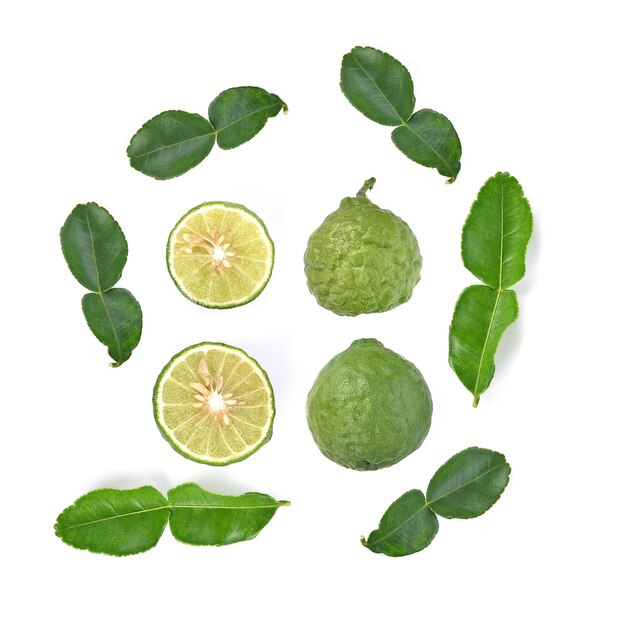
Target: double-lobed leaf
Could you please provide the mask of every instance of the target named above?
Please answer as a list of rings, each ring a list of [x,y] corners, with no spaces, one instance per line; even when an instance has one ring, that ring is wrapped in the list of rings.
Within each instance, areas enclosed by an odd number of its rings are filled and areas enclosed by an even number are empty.
[[[196,545],[226,545],[255,538],[272,518],[279,507],[289,505],[287,501],[278,501],[266,494],[248,493],[237,496],[218,495],[207,491],[192,482],[170,489],[167,498],[152,486],[146,486],[131,490],[109,489],[99,489],[82,496],[60,514],[55,525],[55,533],[68,545],[93,552],[119,556],[131,555],[149,550],[157,544],[168,522],[173,536],[181,542]]]
[[[495,372],[495,357],[498,345],[505,330],[516,320],[518,313],[517,297],[514,291],[507,289],[519,281],[525,273],[525,256],[532,230],[532,215],[529,204],[518,181],[508,173],[499,172],[489,179],[480,190],[464,225],[462,239],[462,257],[465,266],[486,285],[472,285],[462,292],[456,304],[449,332],[449,363],[463,384],[473,395],[473,406],[477,407],[481,394],[489,387]]]
[[[177,110],[166,111],[157,115],[145,123],[132,138],[126,151],[132,167],[147,175],[160,180],[170,179],[181,175],[198,165],[211,151],[216,141],[221,149],[232,149],[250,140],[263,128],[269,118],[276,116],[280,110],[287,111],[287,106],[279,97],[259,87],[247,86],[228,89],[219,94],[209,105],[208,119],[200,115]]]
[[[460,160],[462,152],[460,140],[452,124],[444,115],[429,109],[424,109],[414,112],[415,100],[413,83],[410,73],[398,60],[386,53],[371,47],[356,47],[343,57],[340,86],[345,96],[354,107],[371,120],[387,126],[396,126],[391,136],[394,143],[407,157],[421,165],[435,169],[451,183],[456,179],[461,167]]]
[[[90,291],[82,299],[82,308],[87,324],[98,340],[108,347],[109,354],[113,360],[112,366],[117,367],[127,360],[139,342],[142,330],[142,313],[138,302],[128,290],[121,288],[113,288],[120,278],[127,259],[128,246],[121,228],[108,211],[95,203],[77,205],[65,221],[60,233],[62,251],[71,272],[81,284]]]
[[[491,508],[500,497],[509,482],[510,467],[501,453],[477,447],[470,447],[456,454],[437,470],[429,483],[426,496],[419,490],[410,490],[393,502],[384,514],[377,529],[372,532],[367,539],[361,538],[362,544],[373,552],[395,557],[404,556],[420,551],[429,545],[437,534],[439,525],[437,517],[468,519],[481,515]]]

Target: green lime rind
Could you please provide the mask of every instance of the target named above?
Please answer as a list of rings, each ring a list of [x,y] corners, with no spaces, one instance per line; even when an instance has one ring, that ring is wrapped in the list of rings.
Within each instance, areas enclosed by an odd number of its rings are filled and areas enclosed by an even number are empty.
[[[218,466],[223,466],[242,461],[254,453],[271,439],[274,419],[276,410],[273,387],[266,372],[257,361],[243,350],[221,342],[201,342],[189,346],[176,354],[170,360],[163,368],[156,381],[153,393],[153,409],[156,424],[161,434],[174,450],[186,458],[195,462]],[[160,420],[161,411],[159,401],[162,386],[168,372],[175,364],[183,359],[193,351],[205,349],[215,347],[244,358],[260,375],[267,387],[270,405],[270,411],[264,435],[252,446],[248,450],[236,455],[223,459],[211,459],[201,458],[200,455],[189,452],[173,438]]]
[[[376,470],[394,465],[411,454],[421,446],[430,430],[433,407],[432,398],[426,381],[415,365],[397,353],[385,347],[375,339],[365,338],[354,341],[348,348],[331,359],[320,371],[307,397],[306,408],[308,426],[315,442],[323,455],[339,465],[360,471]]]
[[[366,313],[381,313],[392,309],[408,301],[412,296],[414,288],[420,280],[422,260],[418,242],[409,225],[391,211],[379,208],[366,197],[346,198],[342,200],[339,208],[327,216],[323,223],[310,235],[304,257],[304,268],[308,287],[320,306],[342,316],[354,316]]]
[[[274,243],[263,220],[256,214],[241,204],[222,201],[204,202],[191,209],[181,217],[171,231],[168,240],[166,250],[166,262],[168,271],[174,283],[183,296],[192,302],[206,308],[215,309],[227,309],[242,306],[251,302],[257,298],[265,288],[271,277],[273,272],[275,253]],[[270,258],[269,269],[263,280],[258,283],[256,289],[244,298],[226,303],[219,303],[203,301],[191,295],[185,288],[173,270],[173,249],[177,232],[182,224],[192,215],[210,206],[222,207],[245,213],[258,225],[260,230],[264,235],[270,251]]]

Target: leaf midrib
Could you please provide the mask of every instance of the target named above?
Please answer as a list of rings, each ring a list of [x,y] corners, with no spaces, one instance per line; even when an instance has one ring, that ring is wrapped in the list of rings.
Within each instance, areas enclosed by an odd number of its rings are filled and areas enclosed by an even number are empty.
[[[481,376],[487,345],[491,336],[499,303],[503,290],[502,286],[503,270],[504,220],[504,182],[501,177],[500,182],[501,199],[500,204],[500,246],[499,269],[499,280],[496,299],[494,304],[487,332],[479,361],[473,395],[473,406],[477,407],[479,399],[478,387]]]
[[[481,377],[482,369],[484,362],[487,346],[492,332],[495,319],[502,292],[499,288],[496,292],[496,299],[494,304],[482,349],[477,370],[476,379],[473,394],[473,407],[477,407],[480,394],[478,391],[478,387]]]
[[[85,215],[90,241],[97,283],[97,290],[96,294],[100,297],[107,316],[107,318],[111,327],[114,338],[118,356],[119,357],[115,358],[116,362],[121,362],[122,358],[122,351],[118,335],[109,310],[103,295],[99,273],[99,269],[96,256],[94,239],[90,223],[88,209],[85,209]]]
[[[230,127],[248,118],[273,107],[276,104],[268,104],[235,120],[218,129],[214,128],[212,132],[207,133],[173,143],[145,152],[139,153],[135,156],[138,158],[146,157],[155,153],[194,141],[204,139],[211,136],[216,136],[221,132]]]
[[[88,206],[85,209],[85,216],[90,242],[95,271],[96,280],[97,284],[97,293],[101,295],[102,291],[100,280],[99,269],[95,249],[94,239],[90,223],[89,217]]]
[[[502,177],[500,177],[500,189],[501,193],[500,210],[500,245],[499,278],[499,283],[498,290],[501,291],[502,289],[503,275],[503,268],[504,260],[503,255],[504,251],[503,246],[504,248],[504,181]]]
[[[452,494],[466,486],[472,483],[477,481],[488,474],[497,469],[503,466],[506,463],[502,463],[494,466],[488,469],[480,474],[474,478],[465,482],[459,486],[453,489],[441,496],[427,502],[427,505],[431,505],[436,502]]]
[[[164,150],[169,149],[194,141],[200,140],[210,136],[214,136],[217,134],[217,130],[214,129],[213,131],[205,134],[200,135],[180,141],[163,146],[146,152],[139,153],[134,156],[137,158],[142,158]]]
[[[177,509],[194,509],[217,510],[245,510],[268,509],[276,509],[287,504],[280,501],[273,505],[249,506],[222,506],[198,505],[168,504],[156,507],[123,513],[86,522],[81,523],[66,527],[58,528],[56,532],[62,532],[112,520],[123,518],[130,516],[164,510],[166,509],[170,511]]]
[[[116,362],[122,363],[123,355],[120,342],[119,337],[110,312],[105,299],[103,293],[99,292],[98,295],[99,295],[106,313],[109,323],[111,327],[114,338],[117,351],[117,355]]]
[[[374,546],[388,539],[392,535],[402,528],[410,522],[414,520],[423,510],[429,507],[429,503],[427,502],[421,506],[418,511],[414,513],[408,518],[400,524],[387,533],[368,545]]]
[[[216,136],[220,131],[221,132],[230,127],[248,118],[272,108],[272,107],[276,105],[275,103],[273,104],[268,104],[254,111],[242,116],[220,128],[215,128],[215,132]]]
[[[417,133],[402,117],[397,110],[384,93],[373,78],[361,64],[355,56],[354,61],[370,81],[376,88],[385,101],[386,101],[390,108],[396,115],[400,121],[400,127],[405,127],[419,139],[441,162],[448,170],[450,177],[454,178],[456,175],[452,167],[442,155]]]

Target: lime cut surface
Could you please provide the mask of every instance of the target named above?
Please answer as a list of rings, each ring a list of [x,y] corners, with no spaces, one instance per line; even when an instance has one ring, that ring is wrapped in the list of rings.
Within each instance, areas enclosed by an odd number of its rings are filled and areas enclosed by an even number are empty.
[[[170,234],[167,247],[167,264],[171,277],[183,295],[197,304],[212,308],[227,308],[243,305],[255,299],[265,287],[272,273],[274,257],[274,246],[265,226],[259,217],[241,205],[223,202],[211,202],[197,206],[182,217]]]
[[[157,424],[163,435],[176,451],[192,460],[213,465],[225,465],[242,460],[254,452],[270,438],[275,411],[273,391],[267,375],[257,362],[241,350],[225,344],[205,342],[191,346],[174,356],[161,373],[156,383],[154,393],[154,413]]]

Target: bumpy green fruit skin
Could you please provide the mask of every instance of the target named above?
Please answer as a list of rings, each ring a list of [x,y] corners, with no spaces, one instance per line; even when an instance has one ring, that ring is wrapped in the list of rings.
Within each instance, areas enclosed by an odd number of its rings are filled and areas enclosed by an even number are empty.
[[[330,360],[319,373],[308,396],[307,405],[308,426],[319,448],[326,457],[343,466],[362,471],[379,469],[393,465],[417,449],[423,442],[430,428],[432,413],[432,399],[427,384],[418,369],[410,362],[373,339],[362,339],[356,341],[347,349]]]
[[[354,316],[363,313],[385,312],[409,300],[415,285],[419,282],[422,260],[417,240],[409,226],[396,215],[375,205],[366,197],[344,198],[337,210],[330,214],[310,238],[305,255],[305,271],[309,289],[320,305],[340,315]]]

